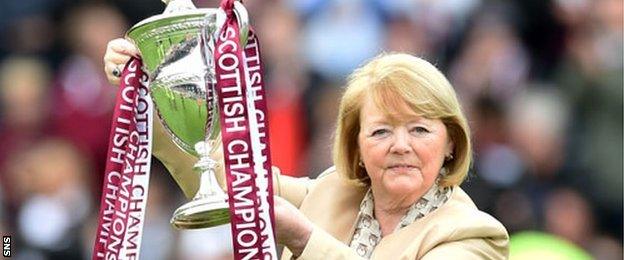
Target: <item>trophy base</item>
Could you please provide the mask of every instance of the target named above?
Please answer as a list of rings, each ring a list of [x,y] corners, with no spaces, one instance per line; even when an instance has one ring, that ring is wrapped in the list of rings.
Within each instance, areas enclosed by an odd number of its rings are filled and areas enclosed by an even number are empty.
[[[225,200],[218,200],[207,198],[192,200],[178,208],[174,213],[170,222],[175,228],[182,229],[197,229],[213,227],[229,223],[230,222],[229,205]]]

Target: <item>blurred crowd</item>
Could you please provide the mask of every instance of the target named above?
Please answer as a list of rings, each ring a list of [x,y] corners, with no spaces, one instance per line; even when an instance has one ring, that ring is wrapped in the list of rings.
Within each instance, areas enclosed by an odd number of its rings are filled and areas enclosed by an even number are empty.
[[[474,164],[464,187],[479,207],[499,219],[513,236],[530,230],[551,235],[578,247],[596,259],[622,259],[623,188],[623,1],[617,0],[250,0],[244,1],[261,42],[269,98],[271,143],[274,163],[289,175],[314,177],[331,164],[330,150],[338,100],[347,75],[358,65],[384,51],[404,51],[428,59],[446,74],[458,93],[470,121],[475,149]],[[16,259],[88,259],[92,248],[115,91],[106,81],[101,62],[108,41],[122,36],[131,25],[164,9],[164,4],[156,0],[113,0],[103,1],[53,0],[3,0],[0,6],[0,166],[0,234],[13,236],[13,254]],[[168,225],[172,211],[186,200],[164,168],[157,162],[153,163],[142,255],[142,259],[232,259],[228,226],[210,230],[178,231]],[[217,0],[194,0],[197,7],[218,7]]]

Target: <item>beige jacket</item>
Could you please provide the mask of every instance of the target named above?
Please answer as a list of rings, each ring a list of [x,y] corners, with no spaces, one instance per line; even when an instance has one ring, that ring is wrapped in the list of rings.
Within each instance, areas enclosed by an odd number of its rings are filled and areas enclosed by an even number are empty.
[[[450,198],[444,205],[408,226],[382,239],[373,252],[372,259],[506,259],[508,255],[508,235],[505,228],[495,219],[486,213],[479,211],[465,192],[460,187],[455,187]],[[360,203],[365,194],[366,190],[342,179],[338,174],[332,172],[316,180],[308,190],[307,194],[300,205],[300,209],[316,226],[302,254],[298,259],[321,259],[325,260],[338,259],[361,259],[348,245],[353,234]],[[291,253],[286,249],[281,259],[290,259]],[[287,194],[300,195],[291,191]]]

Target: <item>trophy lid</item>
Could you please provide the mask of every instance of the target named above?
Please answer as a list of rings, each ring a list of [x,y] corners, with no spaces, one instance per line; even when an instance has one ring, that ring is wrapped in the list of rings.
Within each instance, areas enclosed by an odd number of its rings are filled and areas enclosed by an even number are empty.
[[[198,9],[188,10],[184,10],[173,13],[165,13],[157,15],[152,16],[148,18],[142,20],[136,24],[131,27],[126,34],[127,35],[134,30],[147,24],[160,20],[177,17],[205,15],[205,14],[218,11],[216,8],[200,8]]]
[[[161,0],[167,5],[162,14],[152,16],[141,21],[133,26],[128,32],[132,31],[133,29],[158,20],[163,19],[180,16],[187,16],[204,15],[210,12],[216,12],[217,8],[197,8],[191,0]]]

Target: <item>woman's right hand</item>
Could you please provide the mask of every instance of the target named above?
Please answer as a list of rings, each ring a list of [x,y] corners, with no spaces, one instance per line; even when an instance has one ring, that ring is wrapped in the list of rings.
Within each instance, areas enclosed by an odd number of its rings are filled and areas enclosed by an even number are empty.
[[[127,62],[132,56],[137,57],[140,55],[138,49],[130,42],[125,39],[121,38],[117,38],[109,42],[107,46],[106,52],[103,59],[104,63],[104,70],[106,74],[108,81],[115,86],[119,84],[121,72]]]
[[[293,254],[293,256],[299,256],[304,250],[309,240],[313,230],[313,224],[306,216],[293,205],[286,200],[278,196],[274,196],[275,229],[275,232],[277,243],[285,246],[289,248]]]

